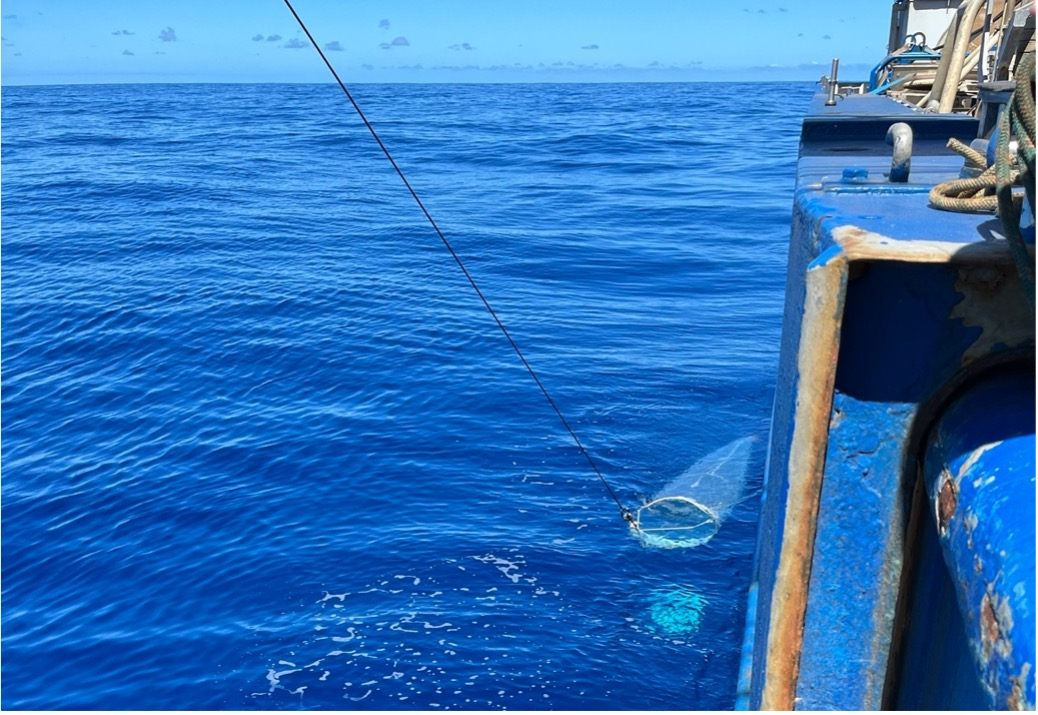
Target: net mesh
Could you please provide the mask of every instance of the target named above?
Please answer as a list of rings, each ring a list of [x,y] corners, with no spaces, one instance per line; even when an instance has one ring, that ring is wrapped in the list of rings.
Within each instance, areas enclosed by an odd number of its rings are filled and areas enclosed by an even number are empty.
[[[667,485],[648,502],[636,511],[632,527],[646,545],[662,548],[687,548],[705,544],[717,533],[732,507],[742,499],[748,473],[752,448],[757,439],[751,436],[738,439],[708,454]]]

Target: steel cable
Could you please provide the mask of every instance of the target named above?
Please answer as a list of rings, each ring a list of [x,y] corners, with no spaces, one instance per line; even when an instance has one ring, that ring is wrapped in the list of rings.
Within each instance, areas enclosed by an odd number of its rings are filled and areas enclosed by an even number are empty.
[[[330,62],[289,0],[283,0],[303,31],[350,102],[354,109],[405,186],[431,226],[454,260],[542,393],[581,453],[600,480],[619,509],[621,517],[630,524],[635,523],[631,510],[624,506],[559,408],[502,321],[499,317],[450,243],[435,221],[346,86]]]

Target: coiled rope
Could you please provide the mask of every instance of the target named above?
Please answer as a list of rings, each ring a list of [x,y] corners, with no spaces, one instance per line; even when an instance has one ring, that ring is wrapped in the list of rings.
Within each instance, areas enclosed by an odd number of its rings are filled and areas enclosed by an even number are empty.
[[[289,0],[284,0],[287,7],[321,58],[366,127],[437,235],[440,239],[484,305],[561,422],[577,447],[619,508],[621,517],[631,525],[635,524],[633,512],[624,506],[561,411],[505,326],[446,237],[433,218],[346,86],[330,62]]]
[[[1035,56],[1032,51],[1024,55],[1018,66],[1016,74],[1016,86],[1009,105],[1003,112],[999,126],[999,136],[996,145],[996,194],[998,201],[998,212],[1033,315],[1035,311],[1035,286],[1034,259],[1029,255],[1026,244],[1020,230],[1020,208],[1012,193],[1012,187],[1019,182],[1023,184],[1033,218],[1035,210]],[[1009,145],[1011,132],[1017,139],[1017,156],[1020,168],[1015,177],[1011,167],[1013,160]]]
[[[998,209],[998,200],[994,193],[997,181],[995,164],[987,168],[986,157],[957,139],[951,137],[946,146],[965,158],[965,170],[980,172],[977,176],[956,179],[938,184],[930,191],[929,200],[932,206],[941,210],[964,213],[995,213]],[[1019,172],[1011,170],[1011,180],[1016,181],[1019,177]]]
[[[1019,62],[1016,73],[1016,86],[1009,102],[1002,112],[999,121],[994,164],[988,167],[985,156],[954,138],[948,140],[948,147],[965,157],[965,171],[979,171],[978,176],[952,180],[936,185],[928,195],[932,207],[942,210],[966,213],[998,213],[1015,263],[1033,314],[1035,309],[1035,276],[1034,263],[1020,230],[1020,224],[1023,196],[1013,192],[1013,186],[1023,186],[1033,217],[1035,205],[1035,53],[1026,53]],[[1013,138],[1017,143],[1016,156],[1010,151],[1010,143]]]

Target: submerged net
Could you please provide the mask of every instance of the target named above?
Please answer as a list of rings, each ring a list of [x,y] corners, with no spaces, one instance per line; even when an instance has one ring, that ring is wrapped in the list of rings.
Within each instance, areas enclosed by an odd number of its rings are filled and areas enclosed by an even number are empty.
[[[751,451],[756,438],[751,436],[736,440],[708,454],[667,485],[648,502],[636,511],[632,527],[646,545],[662,548],[687,548],[705,544],[716,534],[731,508],[741,500],[748,474]]]

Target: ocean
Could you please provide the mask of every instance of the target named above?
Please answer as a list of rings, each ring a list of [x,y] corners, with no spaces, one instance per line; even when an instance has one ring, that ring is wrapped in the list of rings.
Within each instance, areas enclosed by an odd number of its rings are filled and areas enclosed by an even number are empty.
[[[2,93],[2,706],[6,709],[663,710],[732,708],[756,531],[763,448],[754,454],[744,493],[711,541],[694,549],[650,549],[632,534],[611,498],[336,85],[152,85],[5,87]],[[814,87],[809,84],[650,84],[356,85],[352,92],[622,503],[635,508],[704,455],[747,435],[765,443],[776,372],[799,121]]]

